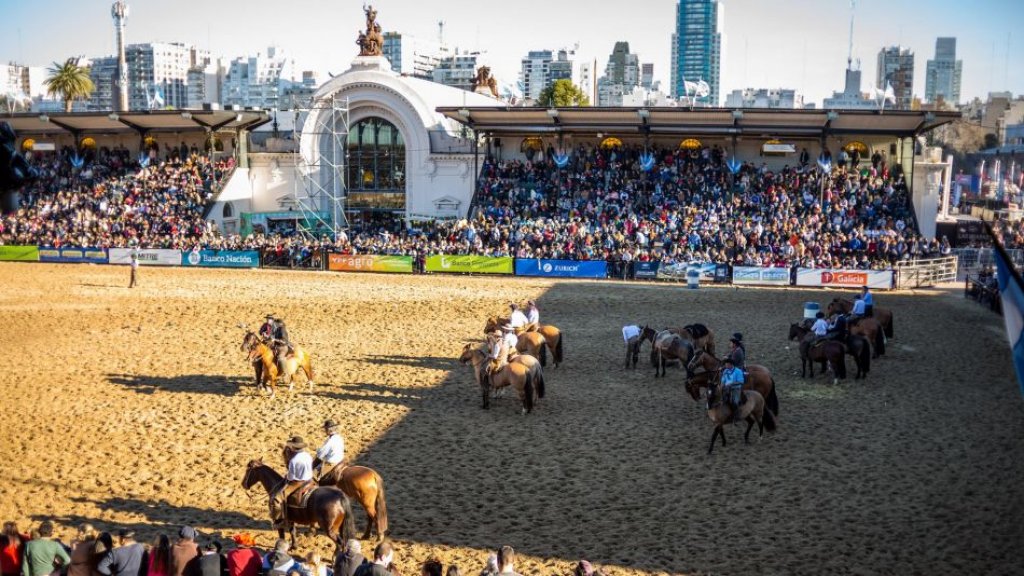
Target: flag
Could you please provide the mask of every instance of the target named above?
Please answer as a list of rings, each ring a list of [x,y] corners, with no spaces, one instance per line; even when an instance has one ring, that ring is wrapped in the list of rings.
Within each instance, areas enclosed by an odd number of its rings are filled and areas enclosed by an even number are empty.
[[[996,251],[995,256],[997,275],[1003,315],[1018,383],[1024,396],[1024,285],[1019,274],[1008,259],[1004,250],[987,223],[986,229],[995,242]]]

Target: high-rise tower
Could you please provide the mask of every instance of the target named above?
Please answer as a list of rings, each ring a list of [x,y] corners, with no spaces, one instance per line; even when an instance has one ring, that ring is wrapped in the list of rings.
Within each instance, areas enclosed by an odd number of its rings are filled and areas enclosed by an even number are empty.
[[[125,25],[129,12],[128,4],[123,0],[117,0],[112,4],[111,13],[115,25],[118,56],[118,64],[116,85],[117,89],[115,107],[119,111],[125,111],[129,109],[128,89],[129,77],[126,58]]]
[[[724,7],[721,0],[677,0],[676,25],[672,38],[671,94],[675,97],[684,97],[692,95],[686,87],[687,83],[706,82],[709,89],[706,95],[698,95],[696,100],[706,105],[715,106],[719,104],[723,41]]]

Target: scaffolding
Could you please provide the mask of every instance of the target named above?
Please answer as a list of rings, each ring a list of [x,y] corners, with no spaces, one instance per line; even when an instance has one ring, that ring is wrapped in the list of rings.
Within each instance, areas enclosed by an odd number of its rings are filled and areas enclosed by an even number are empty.
[[[295,179],[293,189],[294,200],[298,210],[302,213],[305,226],[298,232],[314,239],[328,233],[335,240],[340,232],[348,226],[345,210],[347,187],[345,183],[347,163],[347,143],[349,128],[349,100],[332,97],[313,101],[310,109],[296,109],[293,126]],[[304,143],[303,136],[310,139]]]

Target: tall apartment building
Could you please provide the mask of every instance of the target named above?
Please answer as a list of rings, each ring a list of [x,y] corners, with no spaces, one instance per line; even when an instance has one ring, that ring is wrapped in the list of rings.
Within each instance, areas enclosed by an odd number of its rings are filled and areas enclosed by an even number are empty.
[[[935,58],[927,61],[926,70],[925,99],[929,102],[935,102],[940,96],[947,102],[958,104],[960,100],[961,90],[962,61],[956,59],[956,37],[938,37],[936,43]]]
[[[92,59],[89,64],[90,76],[95,88],[87,104],[88,109],[94,111],[113,110],[115,106],[115,101],[117,89],[116,82],[118,74],[118,56],[108,56]]]
[[[893,90],[895,99],[895,109],[910,109],[913,98],[914,54],[910,48],[899,46],[883,47],[878,54],[878,61],[876,81],[877,89],[885,91],[887,86],[891,86]]]
[[[760,108],[783,109],[800,109],[804,108],[803,96],[793,89],[782,88],[772,89],[760,88],[762,89],[749,88],[733,90],[726,98],[725,106],[729,108]]]
[[[677,0],[676,26],[672,38],[671,73],[671,95],[676,98],[688,96],[684,82],[698,82],[702,80],[708,83],[710,91],[706,97],[698,98],[696,102],[718,107],[719,101],[723,44],[724,8],[720,0]]]
[[[606,65],[605,74],[598,81],[598,98],[597,105],[602,106],[622,106],[622,96],[631,92],[633,88],[641,84],[641,68],[638,56],[630,52],[629,43],[621,41],[616,43]]]
[[[432,74],[432,81],[470,91],[473,91],[473,82],[476,76],[479,54],[478,52],[464,52],[460,54],[456,52],[442,57]]]
[[[432,79],[433,72],[448,51],[438,42],[431,41],[398,32],[385,32],[382,48],[382,54],[391,64],[393,70],[401,74],[426,79]]]
[[[279,109],[283,104],[278,100],[285,88],[291,83],[296,83],[294,61],[279,48],[272,46],[267,48],[266,52],[246,57],[239,57],[230,62],[223,84],[221,100],[225,106],[237,106],[267,109]]]

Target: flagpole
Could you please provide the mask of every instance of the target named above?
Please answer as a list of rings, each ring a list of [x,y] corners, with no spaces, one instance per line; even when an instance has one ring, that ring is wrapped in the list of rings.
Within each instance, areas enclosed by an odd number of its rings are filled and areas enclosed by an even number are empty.
[[[1011,274],[1020,289],[1024,292],[1024,280],[1006,251],[1001,242],[992,229],[989,223],[982,221],[985,230],[992,239],[994,247],[1006,263]]]

